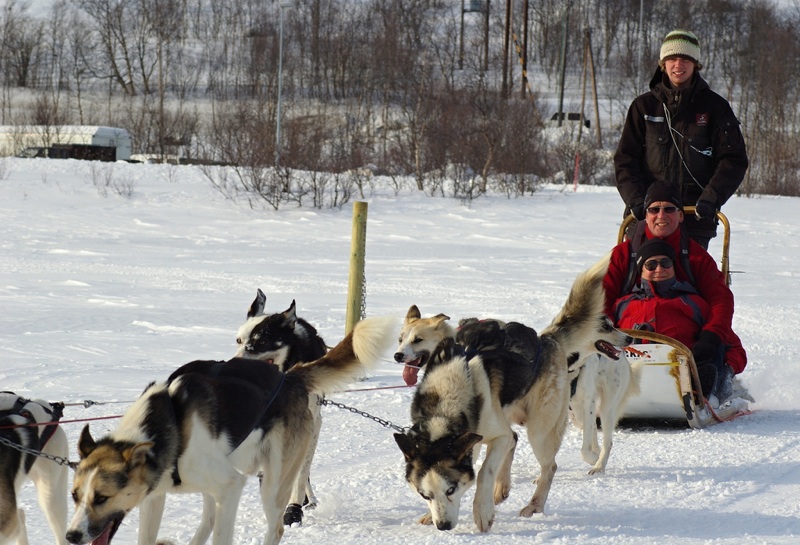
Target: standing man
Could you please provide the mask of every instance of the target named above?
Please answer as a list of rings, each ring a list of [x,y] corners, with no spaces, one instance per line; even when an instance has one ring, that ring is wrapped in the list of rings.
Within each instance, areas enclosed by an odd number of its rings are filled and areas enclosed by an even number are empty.
[[[683,202],[696,205],[696,216],[685,218],[684,227],[689,235],[706,249],[717,228],[716,213],[735,192],[743,180],[748,164],[746,149],[739,122],[728,102],[712,90],[699,73],[702,68],[699,40],[693,32],[676,29],[667,35],[661,47],[658,68],[650,83],[650,91],[637,97],[630,106],[614,159],[617,189],[626,205],[625,214],[632,213],[638,221],[645,218],[644,201],[648,187],[657,180],[679,185]]]

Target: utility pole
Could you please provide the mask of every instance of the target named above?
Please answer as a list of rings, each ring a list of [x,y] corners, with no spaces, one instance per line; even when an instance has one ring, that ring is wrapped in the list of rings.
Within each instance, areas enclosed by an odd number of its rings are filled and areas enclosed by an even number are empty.
[[[522,75],[521,98],[525,100],[528,86],[527,69],[528,32],[528,16],[529,0],[523,0],[523,35],[522,58]]]
[[[510,32],[511,18],[511,8],[512,0],[506,0],[506,6],[504,30],[503,57],[502,66],[503,64],[502,75],[501,95],[505,100],[509,95],[509,86],[508,82],[509,62]]]
[[[483,69],[484,73],[488,71],[489,55],[489,30],[490,8],[491,0],[486,0],[485,14],[484,33],[484,62]]]
[[[565,81],[566,63],[567,45],[568,17],[571,1],[569,1],[565,7],[562,26],[562,41],[560,65],[560,88],[558,108],[558,127],[562,126],[564,119],[566,115],[563,108]]]
[[[465,15],[465,0],[462,0],[461,3],[460,26],[460,33],[459,56],[459,70],[463,70],[464,52],[464,27],[465,23],[464,19]]]
[[[278,91],[276,115],[276,133],[274,157],[274,163],[276,171],[280,164],[281,146],[282,96],[283,79],[282,70],[283,46],[283,10],[292,6],[291,0],[281,0],[279,7],[279,52],[278,75]]]

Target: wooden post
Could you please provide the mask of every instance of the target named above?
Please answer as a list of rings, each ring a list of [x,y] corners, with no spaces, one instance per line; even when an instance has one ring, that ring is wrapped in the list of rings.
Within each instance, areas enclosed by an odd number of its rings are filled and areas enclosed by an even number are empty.
[[[584,44],[583,53],[582,76],[581,85],[582,89],[581,104],[577,141],[579,143],[581,142],[582,130],[585,118],[585,106],[586,84],[587,68],[588,40],[589,30],[587,26],[584,30]],[[576,169],[577,167],[577,157],[576,159]]]
[[[602,149],[602,134],[600,124],[600,120],[597,89],[597,83],[592,49],[591,34],[591,29],[589,29],[587,35],[589,64],[592,83],[593,100],[595,112],[595,119],[597,139],[597,146]]]
[[[368,207],[366,202],[358,201],[354,203],[353,210],[349,279],[345,335],[349,334],[362,317],[361,312],[363,305],[363,293],[367,215]]]

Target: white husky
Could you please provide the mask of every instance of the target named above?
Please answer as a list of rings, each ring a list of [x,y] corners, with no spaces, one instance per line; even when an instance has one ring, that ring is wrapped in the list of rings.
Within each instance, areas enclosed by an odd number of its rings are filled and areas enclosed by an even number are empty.
[[[639,393],[641,367],[639,363],[631,365],[622,354],[618,360],[607,358],[600,354],[593,354],[586,358],[581,366],[576,365],[570,368],[570,377],[572,381],[577,381],[570,402],[570,410],[573,423],[584,432],[581,451],[583,460],[594,467],[589,470],[590,475],[604,472],[613,443],[613,434],[629,398]],[[602,449],[598,442],[597,417],[599,416],[603,433]]]

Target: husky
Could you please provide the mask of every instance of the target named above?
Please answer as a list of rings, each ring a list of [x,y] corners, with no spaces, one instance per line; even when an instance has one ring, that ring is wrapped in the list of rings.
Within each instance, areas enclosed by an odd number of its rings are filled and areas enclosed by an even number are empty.
[[[311,361],[321,358],[327,351],[327,346],[314,327],[296,315],[296,305],[294,299],[288,309],[280,313],[272,314],[265,314],[266,296],[259,288],[257,294],[247,313],[245,322],[239,327],[236,340],[238,348],[235,357],[255,359],[276,365],[281,371],[286,372],[298,363]],[[310,471],[317,445],[322,421],[321,416],[320,397],[313,393],[309,398],[309,407],[313,420],[313,433],[307,455],[285,511],[283,520],[285,525],[292,526],[301,525],[303,516],[303,504],[308,509],[316,508],[318,502],[310,483]]]
[[[399,344],[394,356],[395,361],[404,364],[403,377],[407,385],[411,386],[417,383],[419,371],[426,365],[432,353],[441,341],[447,338],[455,338],[455,329],[447,321],[450,317],[441,313],[429,318],[422,318],[419,308],[413,304],[409,309],[404,320],[399,339]]]
[[[428,359],[426,371],[413,399],[411,411],[412,427],[408,432],[395,434],[395,439],[405,458],[407,483],[427,502],[429,511],[418,522],[434,525],[441,530],[450,530],[457,525],[461,497],[477,479],[472,518],[480,532],[490,531],[495,517],[494,505],[508,498],[511,486],[510,474],[516,440],[511,424],[524,425],[533,451],[541,468],[533,496],[519,513],[525,518],[543,512],[556,470],[555,458],[562,442],[568,418],[569,395],[568,360],[574,356],[578,362],[592,353],[600,353],[612,359],[619,358],[620,348],[630,344],[633,339],[615,328],[604,312],[602,281],[608,261],[602,261],[577,278],[563,307],[552,323],[537,336],[531,328],[515,322],[491,325],[469,332],[457,333],[458,344],[451,338],[444,338]],[[479,445],[486,445],[485,457],[476,478],[473,468],[474,452]]]
[[[581,454],[584,461],[592,466],[588,475],[604,473],[613,443],[613,435],[628,400],[640,392],[641,364],[630,364],[623,354],[616,361],[599,354],[593,354],[586,358],[582,365],[572,365],[569,369],[571,384],[570,414],[574,425],[582,432],[582,441]],[[597,419],[599,417],[603,433],[602,449],[598,443]]]
[[[24,484],[29,481],[33,482],[37,490],[38,502],[44,513],[58,545],[68,545],[65,538],[68,512],[68,466],[53,460],[27,453],[34,450],[66,461],[69,449],[67,437],[63,429],[55,423],[60,417],[62,405],[49,403],[40,399],[27,399],[10,392],[1,392],[0,397],[0,451],[0,544],[28,545],[25,512],[18,507],[17,500]],[[19,450],[16,446],[30,450]]]
[[[204,544],[213,531],[212,545],[231,545],[239,500],[248,475],[262,474],[260,492],[267,523],[264,545],[277,545],[285,532],[280,518],[303,464],[315,428],[309,409],[309,395],[328,393],[360,375],[363,366],[374,366],[387,348],[394,333],[392,318],[371,318],[360,321],[349,335],[319,360],[296,364],[284,374],[277,366],[237,357],[223,362],[198,360],[179,367],[164,383],[152,383],[122,417],[116,431],[96,441],[86,425],[77,444],[80,458],[74,477],[72,495],[76,509],[65,536],[70,544],[110,543],[125,516],[137,505],[140,513],[138,544],[155,544],[167,493],[200,492],[213,499],[214,513],[205,513],[190,545]]]

